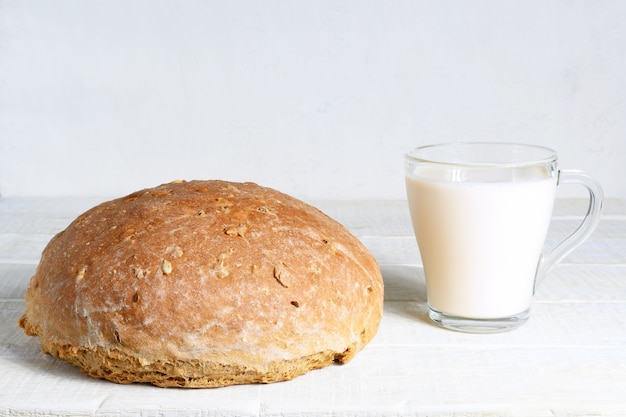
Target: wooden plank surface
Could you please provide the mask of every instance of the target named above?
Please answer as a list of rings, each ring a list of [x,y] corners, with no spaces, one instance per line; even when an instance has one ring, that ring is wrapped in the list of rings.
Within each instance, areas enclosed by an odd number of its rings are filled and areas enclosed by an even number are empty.
[[[0,399],[0,415],[195,416],[227,415],[232,416],[466,416],[487,415],[510,416],[553,416],[626,415],[626,208],[621,201],[609,201],[597,232],[550,273],[535,294],[530,322],[516,331],[492,335],[476,335],[453,332],[436,327],[427,319],[425,287],[419,252],[413,238],[405,201],[329,201],[313,203],[357,234],[379,261],[385,282],[385,312],[378,335],[351,363],[321,369],[284,383],[201,390],[161,389],[146,385],[123,386],[86,377],[71,366],[41,354],[37,339],[26,336],[16,324],[24,308],[23,295],[46,242],[79,214],[101,199],[31,199],[0,199]],[[583,200],[558,200],[548,241],[556,241],[575,228],[585,208]]]

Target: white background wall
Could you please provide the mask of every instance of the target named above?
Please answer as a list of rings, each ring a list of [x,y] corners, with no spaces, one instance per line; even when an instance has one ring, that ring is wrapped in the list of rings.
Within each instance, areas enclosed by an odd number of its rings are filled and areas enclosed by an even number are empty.
[[[333,198],[404,198],[402,157],[405,150],[421,144],[453,140],[492,140],[539,143],[559,150],[562,168],[586,169],[600,180],[608,196],[626,198],[626,1],[587,0],[474,1],[366,0],[264,1],[68,0],[0,0],[0,195],[118,195],[178,178],[251,180],[306,199]]]

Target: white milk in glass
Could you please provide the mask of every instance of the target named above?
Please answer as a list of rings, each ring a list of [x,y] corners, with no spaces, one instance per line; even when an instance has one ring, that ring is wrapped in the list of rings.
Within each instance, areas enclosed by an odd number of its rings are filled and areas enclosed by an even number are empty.
[[[453,168],[443,175],[440,170],[429,171],[429,167],[419,167],[414,174],[406,178],[407,191],[412,219],[426,277],[428,302],[431,308],[449,315],[481,319],[500,318],[525,312],[530,306],[537,264],[541,253],[551,217],[557,178],[550,176],[545,168],[534,167],[519,178],[498,179],[489,177],[494,172],[476,170],[472,178],[457,178]]]

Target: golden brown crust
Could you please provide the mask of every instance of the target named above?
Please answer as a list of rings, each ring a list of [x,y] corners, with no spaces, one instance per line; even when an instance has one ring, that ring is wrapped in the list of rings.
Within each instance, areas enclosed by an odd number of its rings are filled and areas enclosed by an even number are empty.
[[[285,380],[334,362],[348,362],[376,333],[383,312],[383,284],[378,265],[367,249],[341,225],[311,206],[279,192],[250,183],[232,183],[221,181],[192,181],[166,184],[101,204],[78,217],[66,230],[55,236],[47,246],[25,296],[27,306],[19,323],[28,335],[39,336],[44,351],[78,366],[90,375],[122,383],[148,382],[161,386],[204,387]]]

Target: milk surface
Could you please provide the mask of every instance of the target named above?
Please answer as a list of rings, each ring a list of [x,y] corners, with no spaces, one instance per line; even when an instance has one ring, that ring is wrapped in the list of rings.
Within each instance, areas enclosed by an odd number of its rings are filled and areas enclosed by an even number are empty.
[[[414,174],[406,177],[407,193],[415,232],[424,266],[429,306],[440,312],[461,317],[484,319],[505,317],[523,312],[529,308],[533,291],[536,268],[541,253],[551,217],[557,180],[540,168],[526,172],[519,178],[512,177],[503,181],[490,177],[493,173],[474,173],[470,181],[448,175],[444,179],[418,168]],[[480,182],[482,176],[485,182]]]

